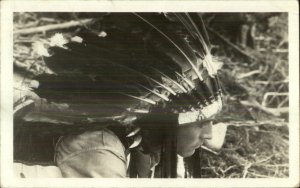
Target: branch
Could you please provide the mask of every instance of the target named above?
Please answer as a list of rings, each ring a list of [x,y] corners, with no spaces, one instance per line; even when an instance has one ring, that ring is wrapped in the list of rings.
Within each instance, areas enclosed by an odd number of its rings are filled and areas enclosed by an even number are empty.
[[[259,80],[255,81],[255,84],[261,84],[265,85],[272,84],[278,84],[287,83],[290,81],[287,79],[283,80],[277,81],[263,81]]]
[[[262,104],[260,104],[264,107],[268,106],[267,105],[267,100],[269,96],[274,96],[272,97],[280,96],[284,96],[288,97],[289,93],[285,92],[284,93],[274,92],[268,92],[264,94]],[[269,103],[271,102],[270,100]]]
[[[276,108],[271,108],[265,107],[259,104],[257,101],[253,100],[254,101],[249,102],[251,101],[241,101],[242,106],[243,105],[252,107],[257,108],[265,112],[274,116],[279,116],[284,113],[288,113],[289,109],[288,107]]]
[[[251,126],[256,127],[254,126],[270,125],[279,127],[284,126],[288,126],[288,122],[271,120],[267,120],[269,121],[257,121],[259,122],[253,121],[230,121],[224,124],[228,124],[228,126],[234,126],[238,127],[245,126]]]
[[[211,28],[207,28],[208,30],[219,38],[223,41],[229,45],[234,49],[243,55],[249,58],[250,59],[252,59],[258,61],[260,60],[255,57],[249,54],[240,48],[236,45],[231,42],[219,33],[215,31]]]
[[[288,53],[289,52],[288,49],[275,49],[273,50],[272,51],[272,52],[277,53]]]
[[[248,174],[248,170],[252,165],[252,163],[250,163],[245,166],[244,167],[243,175],[242,178],[246,178],[247,174]]]
[[[273,177],[260,174],[258,174],[250,172],[249,174],[256,176],[254,177],[267,178],[273,178]]]
[[[30,34],[44,32],[54,30],[58,30],[65,29],[78,26],[81,26],[92,22],[95,19],[84,19],[77,21],[73,21],[57,24],[52,24],[38,27],[30,28],[23,29],[14,31],[14,34]]]
[[[30,64],[22,63],[18,61],[14,61],[13,64],[15,66],[18,68],[20,68],[22,70],[28,71],[30,68]]]
[[[261,70],[253,70],[255,71],[251,71],[247,73],[241,74],[238,76],[238,79],[243,79],[247,77],[249,77],[256,74],[260,74],[261,72]]]

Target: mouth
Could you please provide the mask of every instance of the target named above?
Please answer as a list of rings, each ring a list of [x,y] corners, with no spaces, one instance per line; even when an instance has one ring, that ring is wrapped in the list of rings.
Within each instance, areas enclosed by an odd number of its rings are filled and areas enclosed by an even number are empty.
[[[195,146],[195,150],[196,149],[202,146],[200,145],[203,145],[204,141],[204,140],[201,139]]]

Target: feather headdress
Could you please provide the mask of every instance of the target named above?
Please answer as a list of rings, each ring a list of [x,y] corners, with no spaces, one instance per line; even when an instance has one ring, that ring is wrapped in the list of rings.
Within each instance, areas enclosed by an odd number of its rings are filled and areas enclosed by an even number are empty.
[[[50,39],[48,51],[42,50],[46,65],[52,70],[54,74],[43,74],[34,78],[39,82],[38,88],[34,88],[34,92],[52,104],[65,104],[63,112],[54,108],[54,111],[45,111],[43,106],[26,117],[28,121],[30,115],[38,116],[40,121],[49,121],[64,124],[71,124],[102,121],[110,119],[123,121],[125,115],[132,114],[138,117],[151,112],[153,108],[160,108],[166,111],[177,113],[185,111],[202,110],[204,115],[208,117],[221,107],[221,90],[217,76],[218,62],[215,62],[210,52],[210,43],[201,17],[196,13],[167,13],[163,14],[131,13],[116,13],[104,16],[101,25],[103,31],[96,34],[86,30],[82,31],[68,41],[62,34],[56,34]]]
[[[34,46],[37,53],[41,55],[50,71],[35,77],[36,81],[32,90],[42,99],[31,109],[15,117],[15,126],[22,124],[21,128],[25,126],[32,131],[41,129],[46,132],[55,132],[61,135],[77,128],[84,129],[102,127],[106,125],[126,125],[131,124],[138,119],[153,113],[189,113],[187,117],[196,120],[208,118],[220,111],[222,107],[222,93],[217,74],[220,65],[213,57],[210,52],[210,42],[203,21],[198,13],[114,13],[105,15],[101,20],[101,30],[97,33],[83,29],[72,38],[67,39],[61,34],[55,34],[48,42],[49,49],[44,48],[44,44],[39,42]],[[16,105],[16,111],[22,111],[24,103]],[[201,116],[192,117],[195,111],[201,111]],[[180,119],[183,124],[191,120]]]

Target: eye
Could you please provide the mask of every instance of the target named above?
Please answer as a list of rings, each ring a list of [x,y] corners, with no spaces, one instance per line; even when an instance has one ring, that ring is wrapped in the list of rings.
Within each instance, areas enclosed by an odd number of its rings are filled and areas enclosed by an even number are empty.
[[[212,121],[208,122],[206,122],[203,126],[201,132],[201,138],[204,139],[211,139],[212,137]]]
[[[210,117],[212,118],[207,118],[202,120],[199,122],[199,126],[202,128],[209,125],[212,125],[214,118],[215,117]]]

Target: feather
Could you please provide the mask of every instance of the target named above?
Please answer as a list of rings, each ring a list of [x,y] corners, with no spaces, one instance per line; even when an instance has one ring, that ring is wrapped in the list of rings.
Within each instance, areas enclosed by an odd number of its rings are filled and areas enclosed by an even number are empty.
[[[132,142],[130,148],[137,147],[141,143],[140,128],[131,129],[140,123],[142,127],[147,127],[156,130],[159,135],[161,130],[154,126],[159,124],[155,123],[162,117],[163,122],[158,122],[168,125],[173,119],[164,120],[165,113],[175,113],[201,111],[207,117],[211,117],[222,108],[221,87],[217,74],[219,66],[211,55],[208,35],[201,18],[198,13],[170,13],[166,14],[148,13],[109,13],[101,16],[100,30],[95,32],[82,28],[72,37],[66,39],[63,34],[56,34],[48,40],[36,43],[33,47],[35,52],[41,56],[50,72],[32,77],[37,81],[29,85],[34,93],[41,97],[33,101],[34,105],[30,102],[16,107],[14,117],[14,138],[25,136],[30,142],[21,144],[13,149],[23,158],[22,151],[29,146],[33,134],[43,137],[43,135],[58,136],[80,131],[103,129],[108,126],[116,126],[120,129],[132,130],[127,136]],[[168,132],[170,138],[174,136],[173,132]],[[147,118],[149,122],[142,123]],[[178,116],[174,115],[176,122]],[[172,153],[177,151],[173,148]]]
[[[177,75],[191,87],[192,89],[195,88],[195,85],[189,80],[182,75],[177,72],[176,73]]]
[[[179,84],[179,83],[172,79],[170,77],[158,70],[154,70],[158,72],[163,76],[175,84],[176,86],[177,87],[181,90],[186,93],[188,92],[184,87]]]
[[[142,136],[138,135],[139,136],[134,137],[133,143],[129,146],[129,149],[135,148],[136,147],[140,144],[142,140]]]
[[[34,101],[30,99],[26,100],[15,106],[14,107],[14,112],[13,112],[16,118],[16,116],[21,116],[20,114],[26,113],[27,110],[28,112],[28,108],[32,108],[32,107],[34,103]]]
[[[129,112],[136,113],[145,114],[149,113],[149,110],[147,109],[137,109],[127,108],[126,110]]]
[[[176,95],[176,92],[171,89],[171,88],[159,82],[152,78],[150,78],[153,82],[157,83],[157,84],[165,89],[169,92],[173,94],[174,95]]]
[[[129,133],[126,137],[131,137],[137,134],[141,129],[140,127],[136,127],[134,130]]]
[[[156,103],[156,102],[150,99],[146,98],[142,98],[130,95],[128,95],[124,94],[124,95],[137,99],[151,104],[155,105]]]
[[[190,36],[193,38],[192,42],[188,43],[194,48],[195,53],[197,53],[201,58],[203,60],[198,62],[203,63],[203,67],[206,68],[210,76],[213,77],[217,74],[217,71],[220,67],[218,63],[213,58],[210,52],[210,44],[208,34],[206,30],[202,19],[200,15],[196,13],[184,13],[186,14],[180,13],[173,13],[178,20],[184,25],[189,34],[188,36]]]
[[[144,86],[140,85],[142,87],[154,94],[166,101],[169,101],[169,98],[166,96],[155,91],[148,88]]]
[[[50,46],[57,46],[61,48],[67,49],[68,48],[64,45],[69,42],[63,37],[64,36],[60,33],[56,33],[55,35],[50,38]]]
[[[206,44],[202,36],[198,30],[194,23],[189,16],[189,14],[183,13],[174,13],[175,17],[183,24],[190,35],[189,36],[193,38],[194,43],[190,43],[193,47],[194,45],[194,51],[199,55],[201,59],[205,59],[204,58],[207,53]],[[200,43],[198,44],[197,44],[198,41]],[[197,41],[196,44],[195,41],[196,41]]]
[[[203,79],[194,63],[182,49],[168,36],[158,28],[154,25],[148,21],[138,14],[136,13],[134,13],[134,14],[148,24],[152,27],[163,36],[180,52],[187,60],[191,66],[192,68],[195,72],[200,80],[202,81]]]
[[[152,106],[156,107],[164,103],[163,108],[175,108],[175,111],[196,109],[216,100],[220,91],[218,79],[215,75],[216,71],[208,59],[209,50],[208,36],[201,19],[198,14],[182,13],[170,13],[166,16],[159,14],[122,13],[124,14],[110,14],[103,16],[101,32],[93,33],[84,29],[77,33],[70,41],[64,38],[62,34],[55,34],[50,41],[50,48],[46,50],[52,55],[44,58],[46,64],[55,74],[45,74],[34,77],[39,83],[33,90],[41,97],[58,104],[69,104],[68,108],[64,114],[70,123],[101,121],[107,117],[116,117],[123,113],[146,114],[152,111]],[[43,111],[31,113],[36,121],[39,115],[43,121],[50,121],[52,117],[56,122],[63,122],[63,117],[58,110]]]
[[[195,25],[195,28],[197,28],[199,32],[203,38],[203,39],[209,50],[211,49],[211,46],[208,33],[206,29],[205,25],[201,16],[200,13],[190,13],[190,17],[194,20],[196,21],[194,21]]]

